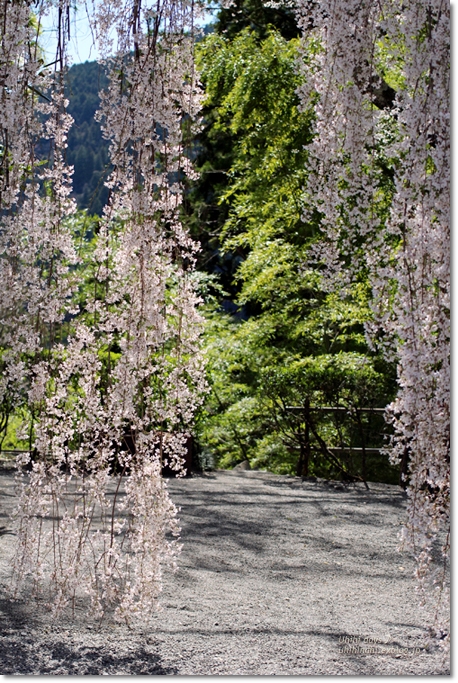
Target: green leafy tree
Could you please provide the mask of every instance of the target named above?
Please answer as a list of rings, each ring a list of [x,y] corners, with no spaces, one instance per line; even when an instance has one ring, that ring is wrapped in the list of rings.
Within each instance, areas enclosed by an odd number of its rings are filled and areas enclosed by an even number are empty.
[[[313,101],[307,110],[299,110],[297,91],[303,77],[296,71],[299,43],[294,37],[288,40],[271,26],[261,33],[246,27],[234,36],[211,34],[198,47],[198,60],[206,93],[206,141],[213,141],[214,159],[223,160],[227,167],[213,187],[213,238],[220,263],[226,257],[231,265],[221,278],[237,314],[224,315],[220,307],[231,310],[224,300],[207,315],[207,349],[210,379],[213,389],[201,427],[200,439],[224,467],[242,460],[280,472],[315,473],[346,478],[392,477],[392,472],[377,473],[377,466],[353,455],[337,456],[325,446],[349,443],[364,450],[369,416],[356,410],[365,401],[368,406],[384,407],[395,391],[392,369],[368,351],[363,325],[370,315],[370,293],[365,272],[347,293],[324,291],[320,268],[309,266],[309,249],[321,236],[319,214],[306,222],[302,219],[308,145],[312,139]],[[322,414],[307,422],[285,409],[290,406],[332,406],[348,411],[347,425]],[[304,459],[304,437],[306,426],[315,451],[313,458]],[[210,185],[203,164],[203,184]]]

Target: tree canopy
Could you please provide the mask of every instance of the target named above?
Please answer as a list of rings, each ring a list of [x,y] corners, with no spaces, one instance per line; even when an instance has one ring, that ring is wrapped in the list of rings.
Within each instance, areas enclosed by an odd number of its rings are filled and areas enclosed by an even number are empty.
[[[223,280],[234,308],[232,315],[220,314],[217,308],[209,312],[206,327],[210,381],[214,389],[201,424],[202,448],[211,450],[222,464],[230,465],[242,460],[283,472],[302,471],[303,433],[296,439],[293,433],[306,428],[284,409],[287,404],[300,407],[311,400],[315,407],[329,405],[342,408],[357,404],[357,396],[343,390],[342,379],[333,374],[332,367],[345,367],[350,383],[356,380],[361,364],[379,378],[372,389],[369,379],[363,392],[367,406],[384,407],[395,394],[394,369],[368,349],[363,326],[370,316],[368,281],[363,278],[344,296],[324,289],[319,268],[309,267],[309,249],[321,239],[319,214],[309,221],[303,221],[308,148],[313,136],[314,105],[300,112],[298,89],[304,78],[297,70],[300,44],[297,38],[286,40],[276,29],[267,26],[262,36],[247,26],[232,38],[224,34],[213,33],[197,46],[197,61],[205,89],[203,145],[197,163],[202,159],[201,176],[191,195],[196,212],[191,217],[194,226],[205,215],[207,187],[211,186],[219,212],[211,223],[215,237],[214,254],[206,261],[209,272],[218,273],[217,265],[227,259],[232,267]],[[344,463],[320,447],[307,465],[307,474],[361,476],[361,463]],[[325,431],[328,445],[341,444],[342,438],[329,416],[320,416],[315,429]],[[210,158],[224,157],[227,169],[216,184],[209,180]],[[378,466],[372,462],[371,476],[395,477],[382,457]],[[315,389],[305,390],[304,378],[309,373],[318,372]],[[319,388],[328,372],[329,389],[321,393]],[[353,424],[352,442],[359,442]],[[313,446],[320,446],[312,436]]]

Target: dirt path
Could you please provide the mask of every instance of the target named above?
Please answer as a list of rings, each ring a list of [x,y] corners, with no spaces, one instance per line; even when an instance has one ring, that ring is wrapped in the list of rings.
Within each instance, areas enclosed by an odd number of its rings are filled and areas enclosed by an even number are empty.
[[[424,650],[425,623],[432,617],[418,607],[412,578],[413,562],[407,554],[397,552],[397,533],[404,516],[405,496],[397,487],[373,484],[368,492],[361,486],[344,487],[257,472],[214,472],[190,479],[169,481],[172,497],[181,507],[183,551],[178,572],[165,580],[162,611],[154,619],[154,627],[143,631],[108,625],[97,631],[81,616],[76,623],[51,623],[46,613],[22,603],[12,605],[5,599],[0,599],[0,674],[97,675],[105,674],[224,675],[414,674],[421,675],[449,673],[438,649]],[[0,474],[0,527],[5,527],[0,538],[0,582],[6,580],[14,538],[9,534],[7,513],[14,499],[12,474]]]

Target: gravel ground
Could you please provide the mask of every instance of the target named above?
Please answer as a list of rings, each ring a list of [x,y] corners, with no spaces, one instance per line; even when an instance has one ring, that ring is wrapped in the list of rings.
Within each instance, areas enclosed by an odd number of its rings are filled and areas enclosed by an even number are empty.
[[[342,674],[377,675],[446,675],[450,671],[438,648],[425,649],[425,625],[431,621],[431,614],[418,606],[412,574],[414,569],[411,557],[397,551],[397,534],[404,517],[405,495],[398,487],[371,483],[369,491],[359,485],[344,486],[321,481],[311,482],[259,471],[217,471],[169,482],[172,498],[181,508],[183,550],[178,572],[165,578],[161,612],[156,615],[148,631],[107,624],[98,631],[80,615],[75,621],[52,623],[47,613],[34,605],[0,599],[0,674],[94,675],[319,675]],[[13,473],[0,471],[0,581],[6,582],[14,538],[9,531],[8,511],[14,500]]]

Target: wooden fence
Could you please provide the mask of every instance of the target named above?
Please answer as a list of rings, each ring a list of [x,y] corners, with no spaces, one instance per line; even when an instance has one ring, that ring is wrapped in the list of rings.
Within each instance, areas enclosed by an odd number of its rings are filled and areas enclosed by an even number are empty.
[[[368,472],[368,458],[378,457],[386,462],[388,446],[373,446],[364,429],[362,416],[367,414],[383,416],[386,408],[374,408],[370,407],[352,408],[325,406],[311,406],[306,402],[301,406],[286,406],[286,412],[296,417],[300,429],[294,434],[298,443],[300,453],[297,465],[297,476],[308,476],[312,459],[314,453],[321,453],[327,461],[333,464],[336,469],[340,471],[342,478],[363,481],[367,486]],[[360,442],[358,446],[344,443],[342,438],[340,445],[330,445],[327,440],[320,432],[320,426],[315,416],[317,414],[328,414],[333,416],[340,416],[349,418],[352,426],[357,431]],[[404,476],[407,471],[408,456],[407,452],[400,465],[399,484],[405,486]],[[361,465],[359,472],[353,471],[348,465],[352,455],[356,455]],[[344,420],[340,420],[341,426]],[[341,456],[350,456],[346,458]]]

